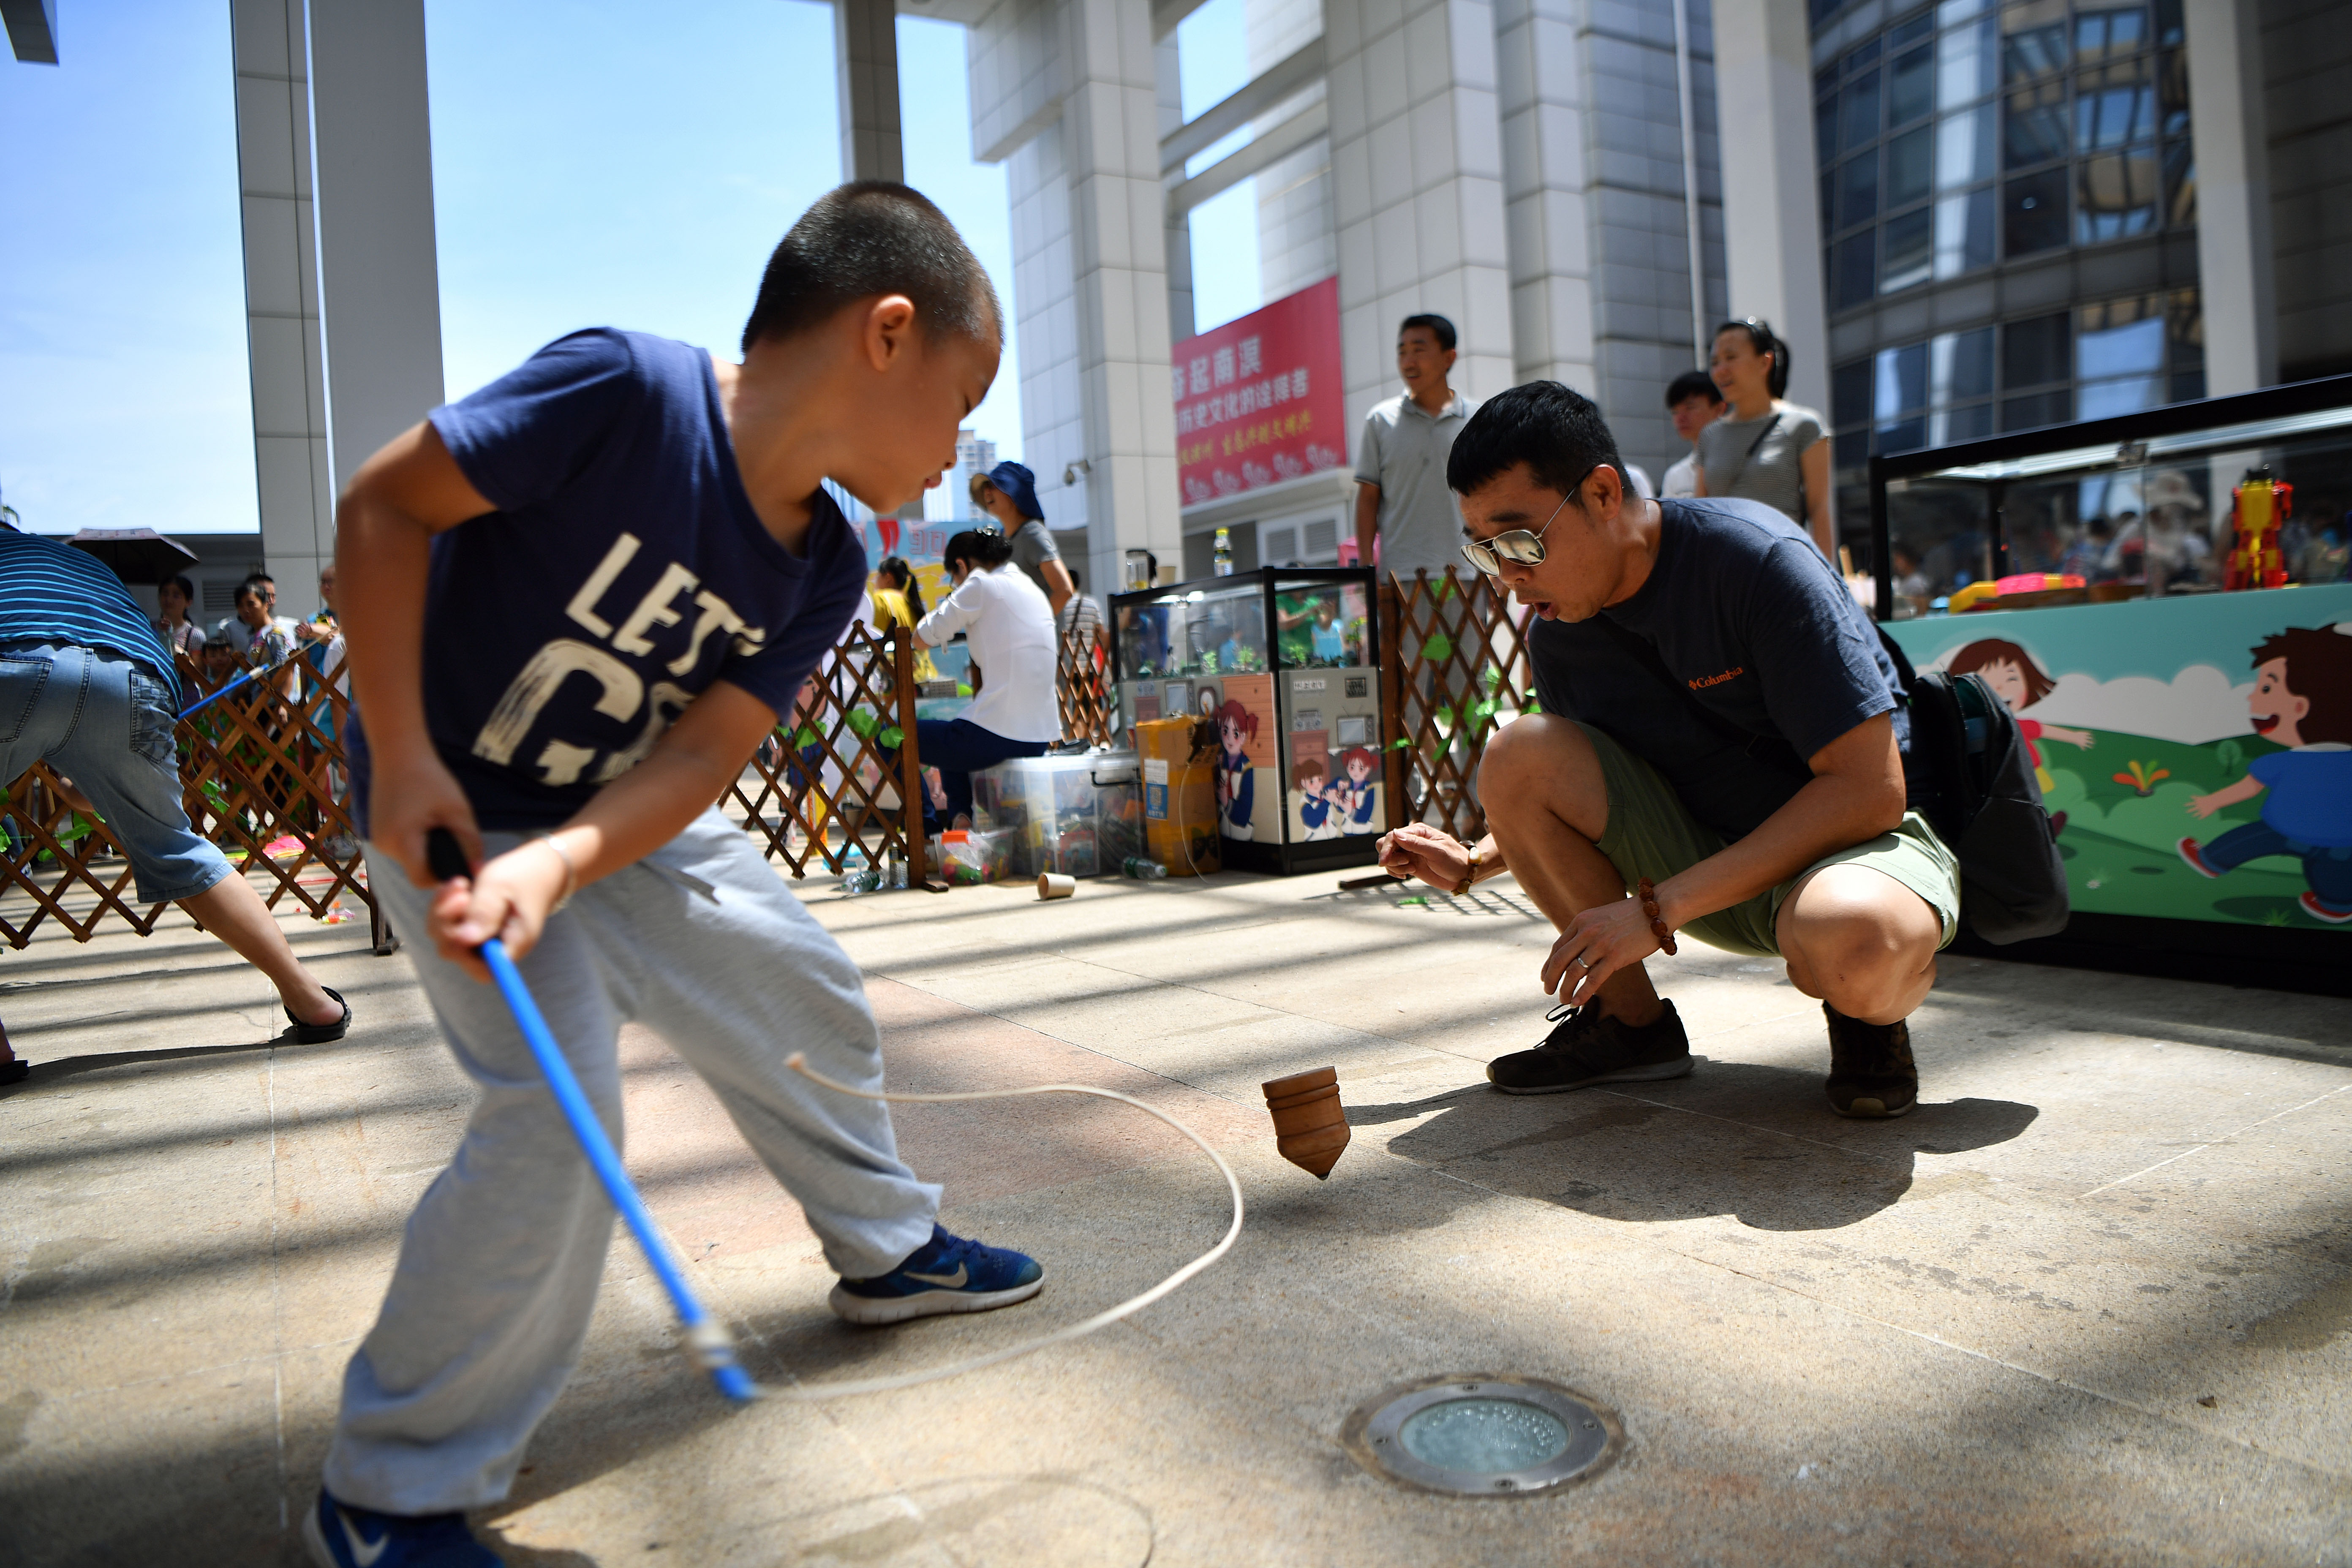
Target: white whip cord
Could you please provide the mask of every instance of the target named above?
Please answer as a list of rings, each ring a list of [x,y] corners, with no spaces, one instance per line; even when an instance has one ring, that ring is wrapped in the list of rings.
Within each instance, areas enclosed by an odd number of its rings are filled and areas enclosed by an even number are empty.
[[[1244,1199],[1237,1177],[1217,1151],[1186,1124],[1138,1099],[1109,1089],[1078,1084],[1047,1084],[1015,1089],[934,1093],[899,1093],[865,1090],[832,1080],[811,1068],[797,1051],[784,1064],[824,1088],[856,1098],[890,1103],[944,1103],[991,1100],[1051,1094],[1077,1094],[1122,1102],[1156,1118],[1187,1137],[1209,1157],[1226,1182],[1232,1200],[1232,1222],[1216,1245],[1146,1290],[1089,1318],[1021,1342],[929,1370],[886,1377],[843,1381],[814,1385],[758,1385],[762,1396],[808,1402],[911,1388],[1007,1362],[1098,1331],[1162,1300],[1223,1256],[1236,1241],[1244,1224]]]

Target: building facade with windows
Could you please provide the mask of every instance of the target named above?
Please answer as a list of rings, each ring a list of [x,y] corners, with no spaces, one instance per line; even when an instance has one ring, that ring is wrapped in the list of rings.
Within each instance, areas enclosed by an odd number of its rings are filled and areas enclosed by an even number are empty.
[[[1851,542],[1864,536],[1868,458],[2352,369],[2352,229],[2329,214],[2352,191],[2352,138],[2339,107],[2352,89],[2352,42],[2341,8],[2308,0],[1763,0],[1782,12],[1780,36],[1802,35],[1809,80],[1784,70],[1768,111],[1785,125],[1803,110],[1812,166],[1811,200],[1767,216],[1731,203],[1735,236],[1769,223],[1785,237],[1801,204],[1813,207],[1822,309],[1817,354],[1826,365],[1842,533]],[[1751,63],[1721,52],[1726,76]]]

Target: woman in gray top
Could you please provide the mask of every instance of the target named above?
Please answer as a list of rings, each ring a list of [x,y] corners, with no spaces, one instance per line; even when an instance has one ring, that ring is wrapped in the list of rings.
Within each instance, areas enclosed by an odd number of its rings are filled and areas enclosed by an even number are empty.
[[[1699,435],[1696,451],[1696,495],[1753,499],[1779,510],[1809,531],[1825,557],[1834,562],[1836,541],[1831,516],[1830,443],[1819,413],[1782,400],[1789,376],[1790,350],[1766,322],[1752,318],[1722,325],[1715,335],[1709,374],[1731,406]]]

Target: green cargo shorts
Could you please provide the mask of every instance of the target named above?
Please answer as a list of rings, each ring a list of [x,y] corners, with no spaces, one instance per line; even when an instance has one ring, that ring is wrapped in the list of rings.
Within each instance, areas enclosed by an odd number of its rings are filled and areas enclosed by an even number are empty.
[[[1691,921],[1685,930],[1707,944],[1733,952],[1778,957],[1777,913],[1803,875],[1833,865],[1861,865],[1882,873],[1916,893],[1938,913],[1943,933],[1938,948],[1948,946],[1956,934],[1959,903],[1959,874],[1955,856],[1919,813],[1909,812],[1894,831],[1824,857],[1796,877],[1736,905]],[[1658,771],[1601,731],[1579,723],[1599,757],[1608,795],[1608,826],[1598,846],[1632,889],[1643,878],[1661,882],[1725,848],[1721,835],[1699,823]]]

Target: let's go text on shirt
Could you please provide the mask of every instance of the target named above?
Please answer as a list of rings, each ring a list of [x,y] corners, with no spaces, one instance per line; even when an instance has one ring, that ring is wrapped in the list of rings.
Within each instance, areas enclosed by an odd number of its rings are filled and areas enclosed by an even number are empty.
[[[599,329],[559,339],[505,377],[429,417],[462,473],[498,509],[435,538],[425,623],[424,695],[429,735],[486,828],[531,828],[566,821],[603,786],[642,761],[695,697],[718,679],[733,683],[780,714],[791,710],[801,683],[849,624],[864,592],[864,550],[832,500],[819,492],[803,557],[789,553],[759,520],[740,480],[710,357],[704,351],[658,337]],[[372,771],[363,737],[354,737],[352,764],[362,812]]]

